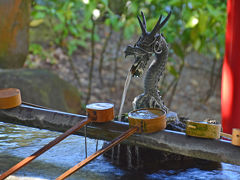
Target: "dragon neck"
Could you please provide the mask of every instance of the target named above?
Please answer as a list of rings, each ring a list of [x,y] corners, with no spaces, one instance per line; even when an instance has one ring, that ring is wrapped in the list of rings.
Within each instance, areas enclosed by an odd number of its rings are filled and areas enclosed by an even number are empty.
[[[144,81],[144,93],[147,94],[156,94],[158,91],[158,83],[162,74],[165,69],[165,65],[168,58],[168,47],[166,42],[164,41],[163,45],[162,46],[162,52],[159,54],[155,54],[156,58],[152,64],[150,66],[146,74]]]

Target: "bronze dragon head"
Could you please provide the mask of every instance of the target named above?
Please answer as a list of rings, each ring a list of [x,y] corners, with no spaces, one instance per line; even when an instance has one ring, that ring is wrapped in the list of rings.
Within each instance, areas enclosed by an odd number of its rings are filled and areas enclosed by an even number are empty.
[[[144,73],[143,72],[146,66],[148,61],[152,55],[153,53],[158,54],[162,53],[161,52],[163,40],[161,39],[165,37],[160,33],[160,30],[165,24],[167,22],[171,15],[171,11],[170,11],[165,19],[161,22],[162,18],[162,15],[161,15],[152,31],[148,33],[146,26],[146,20],[144,15],[142,11],[141,13],[142,17],[142,22],[139,16],[137,16],[142,32],[141,36],[138,40],[134,45],[135,46],[128,45],[124,52],[125,52],[125,57],[132,55],[135,57],[135,61],[130,70],[133,76],[139,76]]]

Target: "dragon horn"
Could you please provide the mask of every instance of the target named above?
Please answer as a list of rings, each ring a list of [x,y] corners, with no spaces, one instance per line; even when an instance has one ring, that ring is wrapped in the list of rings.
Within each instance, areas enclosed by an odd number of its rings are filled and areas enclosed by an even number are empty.
[[[171,15],[171,10],[168,14],[168,16],[162,21],[160,25],[160,29],[163,27],[170,17]]]
[[[162,14],[160,17],[157,23],[154,28],[151,32],[151,36],[152,34],[154,36],[164,25],[168,20],[169,19],[171,15],[171,10],[168,14],[168,16],[162,21],[164,22],[161,22]]]
[[[144,15],[142,11],[141,12],[142,17],[143,21],[143,24],[146,30],[146,20]]]
[[[162,15],[161,15],[158,20],[154,28],[151,32],[150,34],[151,36],[155,36],[155,35],[160,29],[161,24],[160,24],[162,17]]]
[[[143,36],[144,35],[146,35],[147,34],[146,29],[140,19],[138,15],[137,17],[142,31]]]

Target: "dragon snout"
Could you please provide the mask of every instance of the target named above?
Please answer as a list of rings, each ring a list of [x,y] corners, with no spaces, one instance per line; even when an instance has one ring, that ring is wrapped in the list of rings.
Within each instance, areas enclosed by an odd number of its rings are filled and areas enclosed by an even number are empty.
[[[142,74],[141,71],[140,67],[141,65],[140,66],[141,62],[141,58],[135,56],[137,55],[135,54],[136,50],[135,47],[134,47],[130,45],[128,45],[124,52],[125,54],[125,58],[130,55],[134,55],[135,57],[135,61],[130,70],[130,71],[133,77],[134,76],[140,76]]]
[[[133,46],[129,45],[128,45],[126,49],[124,50],[125,56],[125,58],[130,55],[135,55],[135,48]]]

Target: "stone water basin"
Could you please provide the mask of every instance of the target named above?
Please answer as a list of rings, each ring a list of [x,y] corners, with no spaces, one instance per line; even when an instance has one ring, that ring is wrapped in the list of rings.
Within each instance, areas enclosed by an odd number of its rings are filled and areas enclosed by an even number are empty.
[[[104,156],[100,156],[83,168],[68,178],[70,180],[77,180],[81,179],[88,180],[117,180],[122,179],[126,180],[143,179],[148,180],[171,179],[217,179],[221,180],[232,179],[240,179],[240,166],[225,163],[221,163],[217,166],[207,163],[199,163],[195,161],[188,163],[180,161],[169,162],[162,165],[152,163],[151,158],[148,164],[139,170],[128,169],[128,166],[116,166]],[[85,158],[84,147],[84,137],[76,135],[72,135],[32,162],[24,168],[18,171],[8,178],[16,180],[23,179],[51,180],[56,178],[62,173]],[[0,122],[0,173],[2,173],[21,160],[34,152],[62,133],[52,131],[28,127]],[[94,153],[96,148],[96,140],[94,139],[87,138],[88,146],[88,155]],[[103,141],[98,141],[99,148],[103,146]],[[152,154],[147,154],[148,156],[152,156]],[[141,155],[139,161],[142,161]],[[157,159],[155,155],[153,159]]]

